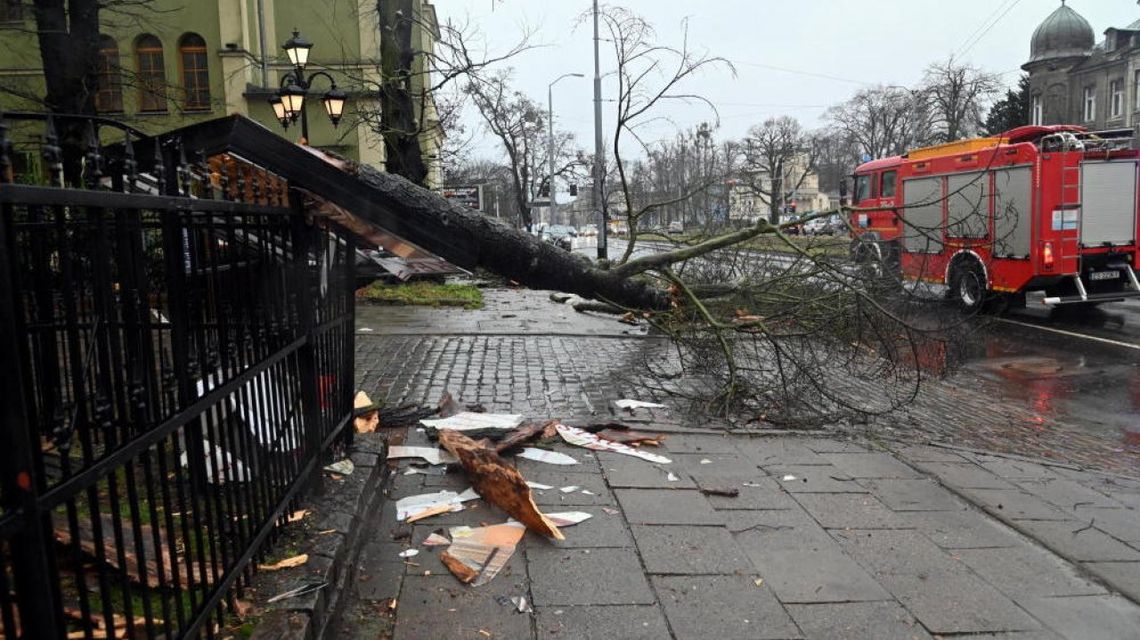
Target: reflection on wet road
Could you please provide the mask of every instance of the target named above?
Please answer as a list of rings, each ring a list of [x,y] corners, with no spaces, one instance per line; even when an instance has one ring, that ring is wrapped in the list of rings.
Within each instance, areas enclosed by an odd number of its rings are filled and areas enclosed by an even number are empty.
[[[964,446],[1066,460],[1090,466],[1140,476],[1140,300],[1112,303],[1093,309],[1047,308],[1031,296],[1027,308],[978,319],[962,350],[957,369],[946,378],[931,385],[932,393],[962,393],[960,406],[933,399],[919,402],[911,414],[925,424],[914,435],[952,442]],[[970,412],[972,399],[1009,409],[1005,421],[996,419],[997,412],[974,420],[947,412]],[[941,374],[945,367],[945,350],[920,361],[926,371]],[[637,250],[634,257],[669,248],[666,243],[653,243]],[[619,258],[626,246],[623,240],[611,238],[610,257]],[[953,307],[934,305],[936,313],[955,314]]]

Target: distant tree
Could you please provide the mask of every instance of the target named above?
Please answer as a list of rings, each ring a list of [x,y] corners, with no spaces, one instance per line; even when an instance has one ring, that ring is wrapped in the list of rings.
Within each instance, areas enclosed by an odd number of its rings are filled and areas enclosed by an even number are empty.
[[[795,190],[812,170],[810,147],[802,127],[796,119],[788,116],[783,116],[776,118],[770,118],[760,125],[752,126],[745,140],[746,164],[748,168],[745,175],[748,185],[769,207],[769,222],[777,225],[786,194]]]
[[[999,93],[1001,84],[997,75],[985,72],[971,65],[956,63],[951,58],[946,61],[933,63],[926,68],[922,93],[929,107],[931,122],[936,141],[947,142],[974,136],[983,132],[984,115],[989,102]]]
[[[825,117],[836,130],[856,145],[860,152],[875,158],[880,158],[903,153],[910,147],[926,144],[929,139],[929,119],[924,100],[918,99],[918,92],[911,92],[900,88],[879,86],[860,90],[848,101],[832,107],[827,112]]]
[[[548,158],[549,148],[545,110],[528,97],[510,88],[510,71],[503,71],[496,74],[473,76],[466,88],[483,119],[485,127],[501,142],[511,174],[513,209],[519,224],[530,230],[533,223],[530,203],[550,182]],[[573,134],[555,131],[555,177],[572,173],[585,162],[582,154],[575,149]]]
[[[821,129],[808,134],[808,141],[816,170],[819,176],[820,189],[826,192],[839,192],[841,181],[851,174],[855,166],[859,163],[860,151],[852,139],[841,132],[829,129]]]
[[[1005,97],[997,101],[990,110],[986,119],[985,126],[986,132],[991,135],[996,135],[1020,126],[1030,124],[1030,86],[1028,73],[1023,75],[1019,79],[1017,89],[1007,89]]]

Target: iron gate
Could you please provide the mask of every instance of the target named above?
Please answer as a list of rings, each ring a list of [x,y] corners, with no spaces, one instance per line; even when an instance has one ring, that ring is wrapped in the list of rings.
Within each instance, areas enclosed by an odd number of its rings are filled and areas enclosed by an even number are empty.
[[[224,620],[226,601],[238,594],[297,498],[319,473],[322,454],[336,443],[351,415],[353,317],[351,239],[307,217],[301,198],[275,173],[226,154],[203,157],[174,134],[143,140],[129,128],[101,119],[84,120],[88,138],[82,164],[82,187],[63,187],[61,153],[53,120],[28,116],[0,120],[0,386],[4,391],[0,442],[0,637],[210,637]]]

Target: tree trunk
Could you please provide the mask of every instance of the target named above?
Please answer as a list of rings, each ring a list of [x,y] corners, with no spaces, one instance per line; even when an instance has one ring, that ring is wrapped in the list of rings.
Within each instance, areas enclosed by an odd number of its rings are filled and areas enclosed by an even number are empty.
[[[55,113],[94,115],[95,111],[94,99],[99,49],[99,1],[93,0],[36,0],[33,8],[46,88],[45,102],[49,110]],[[83,156],[86,146],[86,125],[80,121],[62,120],[56,124],[63,155],[64,178],[70,184],[79,183]]]
[[[416,118],[424,118],[422,96],[414,95],[415,82],[426,84],[430,80],[426,77],[414,78],[415,53],[412,40],[413,26],[416,19],[413,0],[385,0],[377,3],[380,18],[383,88],[381,119],[385,149],[387,171],[404,177],[418,185],[424,185],[428,174],[420,145],[420,133],[423,123]]]
[[[478,247],[477,264],[460,266],[481,267],[531,288],[563,291],[587,298],[608,301],[624,307],[642,309],[666,309],[670,300],[662,291],[636,280],[620,277],[611,272],[595,268],[585,257],[570,253],[450,201],[435,192],[416,187],[400,177],[380,172],[365,165],[357,165],[356,174],[365,183],[377,191],[377,204],[396,208],[409,218],[440,220],[451,232],[474,239]],[[367,221],[367,214],[360,217]]]

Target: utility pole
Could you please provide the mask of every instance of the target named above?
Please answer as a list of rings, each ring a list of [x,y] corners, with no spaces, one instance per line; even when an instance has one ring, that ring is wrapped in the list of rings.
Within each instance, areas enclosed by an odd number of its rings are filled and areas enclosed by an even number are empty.
[[[603,191],[605,175],[605,163],[602,133],[601,78],[600,71],[599,36],[599,19],[598,0],[593,0],[594,62],[594,103],[595,137],[595,170],[593,192],[595,205],[598,209],[598,215],[600,219],[597,254],[598,259],[606,259],[608,255],[608,219]]]

